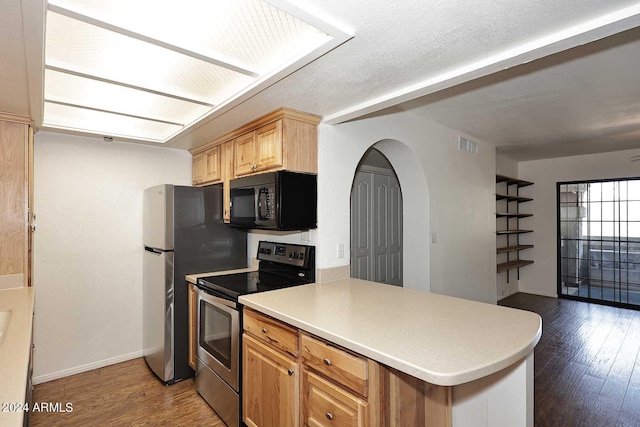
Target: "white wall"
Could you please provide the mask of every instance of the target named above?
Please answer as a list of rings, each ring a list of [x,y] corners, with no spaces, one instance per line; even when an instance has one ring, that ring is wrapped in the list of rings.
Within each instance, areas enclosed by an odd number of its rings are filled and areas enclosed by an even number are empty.
[[[359,120],[334,126],[319,125],[319,186],[318,205],[319,227],[317,235],[318,249],[318,267],[325,268],[349,264],[348,256],[337,258],[336,247],[340,242],[349,248],[350,202],[351,185],[358,162],[369,147],[379,141],[385,140],[379,147],[394,167],[403,190],[404,208],[404,226],[405,286],[476,300],[496,303],[495,252],[495,146],[479,140],[479,154],[457,151],[458,131],[430,122],[406,112],[399,112],[383,116]],[[430,244],[431,232],[437,234],[437,243]]]
[[[187,151],[121,143],[104,143],[101,139],[87,138],[40,132],[35,137],[35,210],[37,217],[37,228],[34,238],[34,286],[36,290],[34,376],[37,383],[142,355],[142,193],[145,188],[162,183],[191,184],[191,157]]]
[[[630,156],[640,155],[640,150],[628,150],[614,152],[521,162],[519,166],[520,178],[534,182],[527,195],[534,198],[531,212],[535,215],[530,219],[534,232],[531,236],[531,242],[535,247],[529,250],[535,263],[521,270],[520,291],[549,296],[557,296],[557,231],[556,182],[598,179],[640,177],[640,163],[630,161]]]
[[[496,153],[496,174],[499,174],[511,177],[518,178],[519,170],[519,166],[518,162],[512,159]]]

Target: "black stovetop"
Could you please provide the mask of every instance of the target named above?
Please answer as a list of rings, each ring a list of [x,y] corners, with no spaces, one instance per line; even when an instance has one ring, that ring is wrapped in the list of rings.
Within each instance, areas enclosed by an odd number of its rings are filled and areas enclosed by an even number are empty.
[[[222,275],[202,277],[197,280],[197,286],[205,291],[223,298],[238,301],[238,296],[315,282],[315,248],[311,246],[260,241],[258,249],[257,258],[260,262],[258,271],[243,273],[224,274]]]

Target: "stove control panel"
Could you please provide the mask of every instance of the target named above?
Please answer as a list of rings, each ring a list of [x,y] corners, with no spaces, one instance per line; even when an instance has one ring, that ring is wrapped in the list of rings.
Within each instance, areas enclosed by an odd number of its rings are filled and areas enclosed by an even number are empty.
[[[295,244],[260,241],[258,248],[257,259],[260,260],[270,261],[295,266],[306,267],[309,263],[309,258],[314,256],[314,246],[299,245]]]

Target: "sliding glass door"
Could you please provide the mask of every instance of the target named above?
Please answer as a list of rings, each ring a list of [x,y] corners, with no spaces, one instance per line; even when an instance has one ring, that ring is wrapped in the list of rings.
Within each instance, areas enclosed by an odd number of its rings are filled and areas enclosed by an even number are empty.
[[[640,179],[624,179],[618,180],[571,182],[557,183],[558,229],[558,294],[563,297],[589,300],[615,305],[640,307]]]

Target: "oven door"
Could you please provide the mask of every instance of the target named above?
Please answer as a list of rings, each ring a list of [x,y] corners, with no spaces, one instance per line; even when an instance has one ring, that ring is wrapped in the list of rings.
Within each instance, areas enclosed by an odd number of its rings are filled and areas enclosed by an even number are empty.
[[[199,288],[197,302],[197,315],[198,319],[197,328],[198,343],[197,356],[200,360],[237,392],[239,388],[239,314],[237,303],[207,293]]]

